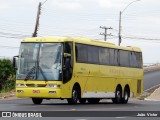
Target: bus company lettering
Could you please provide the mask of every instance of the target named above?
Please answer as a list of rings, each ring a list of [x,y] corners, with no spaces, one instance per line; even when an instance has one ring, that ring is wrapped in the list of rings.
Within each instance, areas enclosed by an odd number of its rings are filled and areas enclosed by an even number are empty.
[[[110,69],[110,73],[119,75],[123,75],[124,73],[124,71],[117,69]]]

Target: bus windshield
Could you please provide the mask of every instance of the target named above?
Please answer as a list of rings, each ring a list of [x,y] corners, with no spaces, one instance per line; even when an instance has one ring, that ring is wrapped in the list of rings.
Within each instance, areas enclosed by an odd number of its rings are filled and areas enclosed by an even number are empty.
[[[17,80],[62,80],[62,58],[63,44],[61,43],[21,43],[20,51],[19,56],[19,60],[17,74]]]

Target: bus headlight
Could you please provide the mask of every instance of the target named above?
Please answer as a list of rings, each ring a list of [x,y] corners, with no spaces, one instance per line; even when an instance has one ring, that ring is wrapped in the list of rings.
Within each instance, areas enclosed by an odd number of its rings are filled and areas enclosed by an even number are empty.
[[[61,86],[57,84],[48,84],[48,87],[51,88],[60,88]]]
[[[21,83],[17,83],[16,86],[17,87],[26,87],[25,84]]]

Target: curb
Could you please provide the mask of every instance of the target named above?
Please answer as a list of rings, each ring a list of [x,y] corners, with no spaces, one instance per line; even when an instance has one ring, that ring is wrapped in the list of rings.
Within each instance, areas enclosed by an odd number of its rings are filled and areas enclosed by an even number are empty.
[[[156,89],[160,87],[160,84],[156,85],[144,91],[144,92],[148,92]]]
[[[160,101],[160,100],[154,99],[150,99],[146,98],[143,100],[150,101]]]
[[[7,96],[0,97],[0,99],[5,99],[13,97],[15,97],[15,94],[11,94],[9,95],[5,95]]]

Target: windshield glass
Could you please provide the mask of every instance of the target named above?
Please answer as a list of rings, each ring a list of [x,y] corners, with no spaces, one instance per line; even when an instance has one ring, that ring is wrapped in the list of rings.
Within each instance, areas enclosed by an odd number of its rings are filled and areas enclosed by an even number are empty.
[[[28,79],[32,80],[61,80],[62,72],[62,62],[61,57],[62,59],[62,54],[63,48],[62,43],[22,43],[20,48],[19,61],[19,67],[17,73],[17,79],[21,79],[28,80]]]

